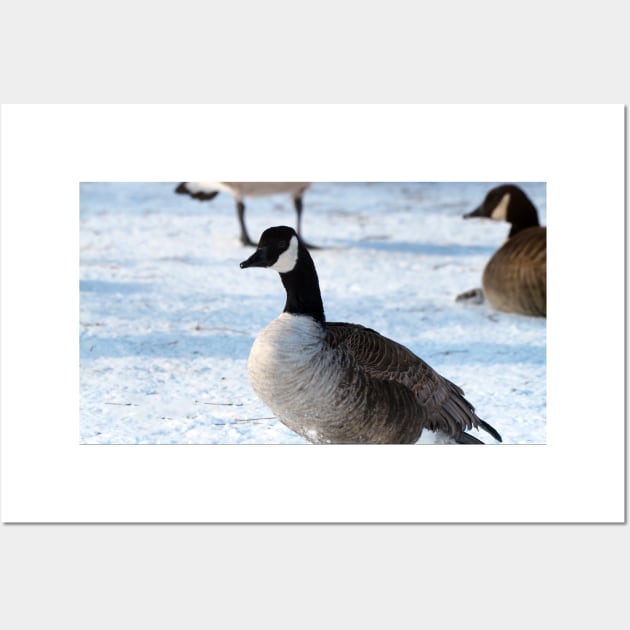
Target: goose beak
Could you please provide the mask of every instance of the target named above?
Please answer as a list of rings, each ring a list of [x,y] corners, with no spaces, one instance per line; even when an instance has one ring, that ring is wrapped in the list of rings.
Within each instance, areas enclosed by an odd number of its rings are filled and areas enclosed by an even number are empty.
[[[476,217],[481,217],[483,216],[482,211],[482,206],[480,206],[468,213],[463,215],[464,219]]]
[[[242,269],[250,267],[267,267],[269,263],[267,255],[266,249],[257,249],[248,259],[240,263],[240,268]]]

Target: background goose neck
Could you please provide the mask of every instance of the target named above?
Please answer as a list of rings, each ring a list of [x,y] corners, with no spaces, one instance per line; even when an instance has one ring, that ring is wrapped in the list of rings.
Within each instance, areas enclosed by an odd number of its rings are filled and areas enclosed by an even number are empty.
[[[515,194],[513,202],[515,208],[508,210],[508,220],[511,224],[510,237],[527,228],[540,226],[538,215],[536,208],[527,195],[519,189],[516,190],[518,194]]]

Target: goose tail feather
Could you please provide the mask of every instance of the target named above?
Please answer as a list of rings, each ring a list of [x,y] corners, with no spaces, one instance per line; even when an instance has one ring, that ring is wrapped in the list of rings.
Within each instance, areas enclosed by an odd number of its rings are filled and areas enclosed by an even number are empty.
[[[491,425],[480,419],[477,420],[478,424],[480,428],[484,430],[488,433],[495,439],[499,442],[502,442],[502,438],[500,434]]]
[[[453,438],[457,444],[483,444],[485,443],[474,436],[464,432],[460,432]]]

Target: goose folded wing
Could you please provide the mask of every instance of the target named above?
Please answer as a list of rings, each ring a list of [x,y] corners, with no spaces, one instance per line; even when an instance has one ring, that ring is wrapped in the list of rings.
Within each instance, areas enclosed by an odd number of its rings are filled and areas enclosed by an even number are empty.
[[[331,347],[347,353],[352,357],[353,362],[373,378],[383,381],[393,381],[406,387],[413,392],[418,403],[426,413],[425,428],[432,430],[440,430],[451,436],[456,436],[471,428],[486,425],[475,415],[473,406],[464,398],[462,389],[436,372],[424,361],[404,346],[393,341],[368,328],[359,325],[339,323],[327,323],[327,340]]]

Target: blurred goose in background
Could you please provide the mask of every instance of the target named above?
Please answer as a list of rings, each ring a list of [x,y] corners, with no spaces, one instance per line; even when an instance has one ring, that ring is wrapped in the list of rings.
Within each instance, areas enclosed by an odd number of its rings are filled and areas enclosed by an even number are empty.
[[[303,182],[181,182],[175,190],[176,193],[188,195],[195,199],[202,200],[211,200],[221,191],[229,192],[235,198],[237,209],[237,214],[241,231],[240,239],[243,245],[257,245],[249,237],[244,221],[245,207],[244,198],[251,197],[266,196],[285,193],[291,195],[297,215],[297,233],[301,236],[301,222],[303,205],[302,196],[311,183]]]
[[[356,324],[326,322],[316,269],[309,253],[292,227],[278,226],[265,230],[254,254],[240,264],[241,268],[262,267],[277,271],[286,291],[285,310],[257,336],[249,355],[248,372],[253,388],[261,399],[285,425],[312,443],[416,443],[424,429],[438,433],[452,443],[479,444],[484,442],[466,432],[473,428],[483,429],[499,442],[502,438],[494,428],[478,417],[458,386],[440,375],[407,348],[366,327]]]
[[[483,294],[493,308],[500,311],[519,313],[525,315],[546,317],[546,227],[541,227],[536,208],[522,189],[514,185],[502,185],[489,191],[482,204],[463,218],[483,217],[510,223],[511,227],[507,240],[488,261],[482,276]],[[480,290],[476,289],[459,295],[456,299],[461,300],[480,297]]]

